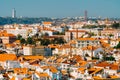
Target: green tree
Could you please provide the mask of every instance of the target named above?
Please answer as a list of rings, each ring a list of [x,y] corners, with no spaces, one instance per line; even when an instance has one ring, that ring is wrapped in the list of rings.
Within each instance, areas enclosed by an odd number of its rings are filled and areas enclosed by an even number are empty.
[[[54,32],[53,35],[65,35],[65,32]]]
[[[27,41],[23,38],[21,38],[20,41],[21,44],[25,44],[26,42]]]
[[[107,26],[105,25],[98,25],[99,28],[105,28]]]
[[[35,35],[37,38],[38,40],[39,34],[40,33],[36,33],[36,35]]]
[[[49,36],[49,34],[47,33],[45,33],[44,36]]]
[[[45,33],[41,35],[41,37],[45,37],[46,35],[46,37],[50,35],[47,33]]]
[[[45,45],[46,46],[50,44],[50,40],[48,39],[41,39],[40,42],[41,40],[41,45]]]
[[[115,36],[113,34],[109,34],[109,37]]]
[[[34,42],[31,37],[28,37],[26,43],[29,44],[34,44]]]
[[[103,60],[108,61],[114,61],[116,59],[112,56],[108,57],[106,57],[104,55]]]
[[[98,34],[93,33],[95,32],[90,32],[89,35],[92,36],[96,36]]]
[[[118,48],[116,49],[120,48],[120,42],[117,44],[118,45],[113,48]]]
[[[65,42],[66,41],[62,38],[56,38],[50,42],[54,43],[52,44],[64,44]]]
[[[112,28],[118,29],[119,27],[120,29],[120,24],[115,22],[112,24]]]
[[[19,33],[17,36],[17,40],[23,39],[22,38],[22,37]]]

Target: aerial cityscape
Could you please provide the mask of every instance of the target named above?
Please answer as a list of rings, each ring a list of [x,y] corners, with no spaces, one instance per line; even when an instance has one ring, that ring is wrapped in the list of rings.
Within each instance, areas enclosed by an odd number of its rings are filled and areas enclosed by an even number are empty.
[[[0,3],[0,80],[120,80],[120,13],[119,6],[120,0],[1,0]]]

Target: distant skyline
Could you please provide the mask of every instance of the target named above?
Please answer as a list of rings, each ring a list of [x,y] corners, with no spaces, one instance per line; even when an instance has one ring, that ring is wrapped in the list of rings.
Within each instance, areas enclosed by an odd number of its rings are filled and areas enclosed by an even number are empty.
[[[72,17],[84,16],[84,12],[86,9],[88,13],[88,17],[99,17],[97,16],[106,17],[115,17],[120,18],[120,7],[119,3],[120,5],[120,0],[0,0],[0,16],[5,17],[7,16],[11,17],[12,15],[12,9],[15,8],[16,10],[16,16],[19,17],[21,16],[26,17],[52,17],[50,18]]]

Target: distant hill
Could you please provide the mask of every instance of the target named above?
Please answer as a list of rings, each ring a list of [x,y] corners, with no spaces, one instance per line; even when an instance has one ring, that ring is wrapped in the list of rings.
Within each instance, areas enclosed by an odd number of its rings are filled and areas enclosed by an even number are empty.
[[[51,20],[53,19],[44,17],[38,18],[17,18],[5,17],[7,18],[0,17],[0,25],[11,24],[17,23],[20,24],[28,24],[37,23],[41,23],[43,21],[53,21]]]

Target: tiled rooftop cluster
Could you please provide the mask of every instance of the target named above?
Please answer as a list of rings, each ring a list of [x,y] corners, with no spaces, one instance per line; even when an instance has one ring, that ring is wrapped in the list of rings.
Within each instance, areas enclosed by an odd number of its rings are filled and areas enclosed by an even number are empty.
[[[71,22],[59,24],[53,25],[54,22],[41,22],[43,23],[37,25],[35,24],[30,25],[20,24],[4,25],[2,30],[1,28],[0,32],[0,80],[53,80],[75,80],[79,79],[90,80],[108,80],[112,79],[115,80],[119,80],[120,78],[120,30],[116,29],[108,28],[108,26],[113,24],[112,20],[108,22],[104,21],[99,21],[96,24],[82,21],[73,23]],[[87,25],[103,25],[103,24],[107,26],[107,28],[91,28],[93,29],[83,28],[83,27]],[[57,38],[59,42],[60,42],[64,41],[64,43],[60,43],[56,42]],[[66,29],[66,25],[68,29],[67,31]]]

